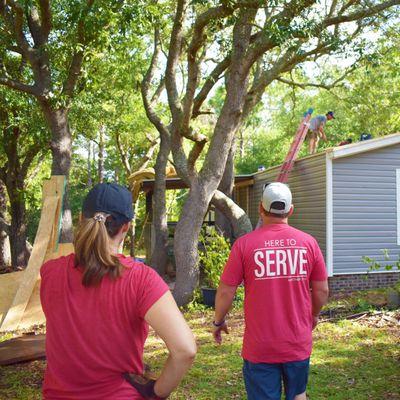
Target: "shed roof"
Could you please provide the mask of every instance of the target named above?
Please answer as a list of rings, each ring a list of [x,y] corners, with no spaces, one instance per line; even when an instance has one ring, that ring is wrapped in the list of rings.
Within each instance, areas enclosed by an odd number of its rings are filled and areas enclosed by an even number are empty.
[[[393,134],[354,143],[347,145],[339,146],[328,148],[321,152],[303,157],[295,161],[298,161],[320,156],[321,156],[321,153],[326,153],[329,158],[336,159],[374,150],[400,143],[400,133],[395,133]],[[278,168],[281,164],[272,166],[263,171],[259,171],[252,174],[244,175],[235,175],[235,187],[250,186],[254,184],[254,175],[262,174],[271,169]],[[166,189],[170,190],[187,188],[188,186],[178,177],[166,178]],[[154,187],[154,179],[144,180],[142,186],[142,190],[145,192],[152,192]]]
[[[166,179],[166,189],[168,190],[183,189],[188,187],[183,180],[178,177],[171,177]],[[248,186],[254,183],[253,177],[253,173],[249,175],[236,175],[234,185],[236,187]],[[143,181],[141,190],[145,192],[152,192],[154,188],[154,179],[151,179]]]
[[[398,144],[400,143],[400,132],[372,139],[361,141],[346,145],[327,148],[320,152],[297,159],[296,162],[298,161],[321,156],[324,152],[329,158],[336,159],[374,150]],[[254,175],[262,174],[269,170],[275,169],[281,166],[283,164],[279,164],[272,166],[263,171],[255,172]]]
[[[393,134],[384,136],[373,139],[366,140],[342,146],[335,147],[324,150],[334,159],[353,155],[374,150],[393,145],[400,144],[400,133],[395,133]]]

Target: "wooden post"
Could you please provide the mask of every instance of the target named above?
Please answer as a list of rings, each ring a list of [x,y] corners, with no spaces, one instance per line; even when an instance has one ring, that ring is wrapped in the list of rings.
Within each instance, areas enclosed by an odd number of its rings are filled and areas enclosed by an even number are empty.
[[[152,208],[152,198],[153,193],[154,192],[150,191],[146,193],[146,211],[145,226],[142,228],[145,229],[144,236],[144,242],[146,254],[146,261],[148,264],[151,256],[153,244],[152,231],[153,220],[152,213],[153,213]]]

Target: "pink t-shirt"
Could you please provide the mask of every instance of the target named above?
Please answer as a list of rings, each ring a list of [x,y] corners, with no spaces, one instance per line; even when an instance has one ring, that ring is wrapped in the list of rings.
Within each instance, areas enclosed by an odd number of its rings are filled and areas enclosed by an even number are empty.
[[[312,345],[312,304],[309,286],[311,281],[322,281],[327,279],[326,269],[323,257],[316,240],[311,236],[286,224],[272,224],[260,228],[236,240],[233,246],[220,281],[228,285],[236,286],[244,281],[245,293],[244,309],[245,313],[245,329],[242,353],[243,358],[254,363],[280,363],[304,360],[310,356]]]
[[[143,347],[148,334],[148,326],[144,319],[146,312],[160,297],[168,291],[168,287],[155,271],[143,264],[121,255],[119,260],[127,267],[121,277],[115,280],[104,277],[98,287],[84,287],[81,282],[82,274],[80,269],[74,267],[74,254],[46,262],[41,269],[41,302],[47,321],[46,344],[47,367],[43,387],[43,399],[106,400],[124,400],[143,399],[136,390],[122,378],[122,373],[127,372],[143,374]]]

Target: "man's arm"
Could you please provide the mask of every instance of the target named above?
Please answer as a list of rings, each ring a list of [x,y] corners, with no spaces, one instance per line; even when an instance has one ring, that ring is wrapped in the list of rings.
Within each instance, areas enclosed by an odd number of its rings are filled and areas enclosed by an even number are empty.
[[[237,288],[236,286],[231,286],[224,283],[221,281],[217,291],[216,298],[215,314],[214,321],[213,334],[215,341],[220,345],[222,341],[222,331],[228,334],[228,330],[225,318],[232,305],[233,301]]]
[[[321,133],[322,138],[326,143],[327,139],[326,135],[324,131],[324,127],[321,123],[321,125],[319,129],[320,135]]]
[[[327,302],[329,294],[328,280],[324,280],[322,281],[311,281],[312,299],[312,305],[313,325],[313,329],[315,328],[318,322],[319,314],[322,308]]]

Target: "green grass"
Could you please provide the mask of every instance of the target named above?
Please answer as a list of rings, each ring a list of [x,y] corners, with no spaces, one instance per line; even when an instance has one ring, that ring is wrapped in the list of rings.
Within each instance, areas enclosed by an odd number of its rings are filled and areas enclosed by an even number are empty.
[[[335,323],[323,323],[318,326],[314,334],[314,348],[308,389],[309,399],[350,400],[391,400],[400,399],[399,377],[400,373],[400,331],[393,328],[379,328],[364,326],[356,321],[343,320]],[[199,350],[194,366],[182,383],[178,391],[172,395],[171,399],[189,400],[236,399],[246,399],[241,372],[242,362],[240,355],[243,328],[241,311],[235,311],[229,320],[231,331],[220,347],[213,344],[209,328],[212,317],[211,311],[199,312],[192,311],[186,315],[196,336]],[[31,400],[40,399],[40,385],[45,365],[44,361],[37,361],[32,363],[0,368],[0,399]],[[166,357],[166,352],[161,340],[152,335],[146,345],[145,360],[155,371],[159,371]]]

